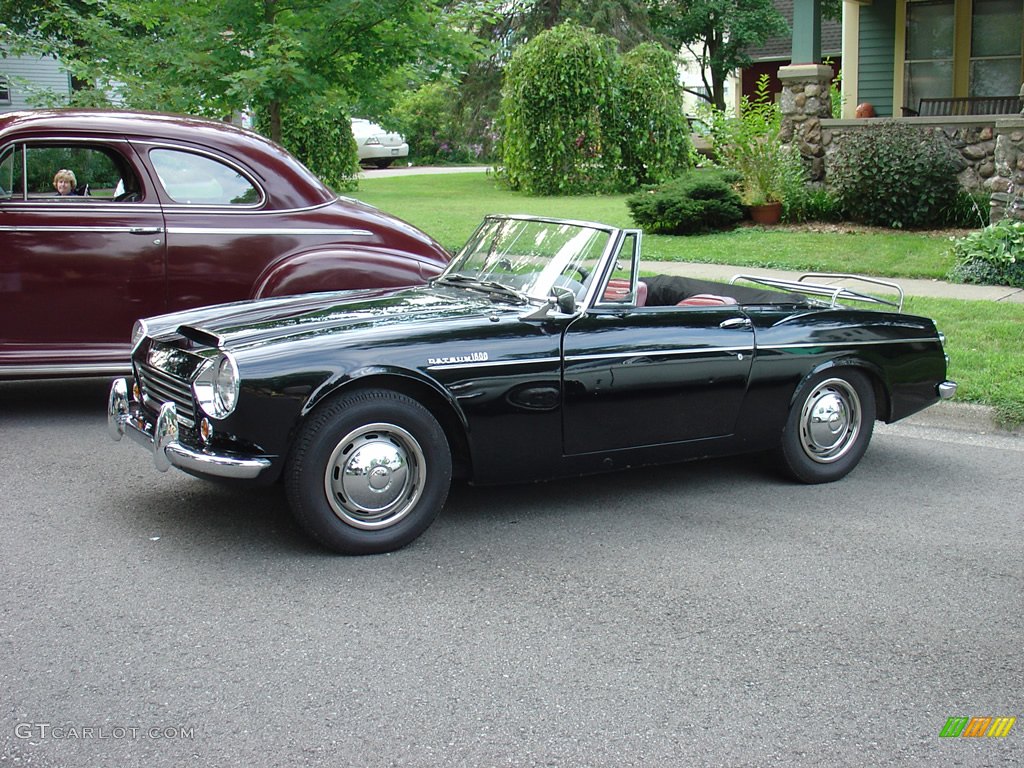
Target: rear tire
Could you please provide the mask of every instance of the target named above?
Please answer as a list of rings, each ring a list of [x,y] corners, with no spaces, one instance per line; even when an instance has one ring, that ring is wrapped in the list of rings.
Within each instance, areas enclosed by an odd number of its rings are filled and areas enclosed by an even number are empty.
[[[285,486],[291,509],[300,525],[323,546],[342,554],[374,554],[396,550],[416,539],[433,522],[447,498],[452,476],[451,452],[443,430],[429,411],[410,397],[387,390],[367,390],[339,397],[314,412],[299,433],[285,471]]]
[[[855,370],[838,370],[821,373],[801,387],[794,400],[782,434],[778,451],[784,470],[796,480],[811,484],[831,482],[842,478],[855,468],[863,456],[870,441],[876,416],[876,403],[873,389],[865,375]]]

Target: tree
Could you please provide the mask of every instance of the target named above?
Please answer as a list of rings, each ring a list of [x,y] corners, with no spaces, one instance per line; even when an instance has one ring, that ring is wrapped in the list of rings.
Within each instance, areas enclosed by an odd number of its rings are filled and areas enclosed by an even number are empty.
[[[502,149],[505,177],[511,187],[532,194],[575,194],[606,191],[614,187],[619,157],[613,118],[619,63],[613,40],[571,23],[564,23],[540,34],[533,40],[517,49],[507,68],[502,95],[501,110],[503,130]]]
[[[642,185],[664,182],[688,169],[690,152],[689,127],[682,110],[682,95],[677,76],[675,58],[667,49],[655,43],[644,43],[623,54],[615,116],[621,156],[619,172],[624,188],[634,189]]]
[[[1,16],[21,48],[58,56],[76,80],[75,103],[99,103],[112,96],[126,107],[165,110],[225,118],[244,110],[254,110],[262,132],[290,147],[308,145],[319,130],[333,138],[337,122],[345,123],[355,108],[384,107],[397,82],[416,73],[465,68],[480,50],[470,28],[497,0],[467,3],[438,0],[193,0],[171,3],[161,0],[55,0],[43,4],[30,0],[3,0]],[[285,123],[288,114],[306,116],[301,125]],[[312,131],[298,141],[288,131]],[[310,167],[324,176],[324,168]]]
[[[458,103],[452,106],[452,111],[460,116],[467,139],[472,143],[489,146],[499,105],[504,71],[514,51],[543,32],[565,22],[572,22],[614,39],[622,52],[653,38],[647,16],[647,0],[505,0],[497,5],[494,13],[484,17],[475,29],[476,36],[490,42],[488,54],[469,66],[458,78]]]
[[[686,47],[700,64],[707,93],[696,93],[721,110],[725,110],[724,87],[727,77],[733,70],[747,66],[751,63],[747,50],[762,44],[771,37],[789,34],[785,20],[769,0],[650,0],[649,14],[652,27],[656,33],[676,50]]]
[[[511,187],[532,194],[577,194],[635,188],[642,184],[662,181],[687,169],[689,162],[688,128],[683,114],[673,55],[659,44],[645,43],[620,56],[614,39],[569,22],[545,31],[517,50],[508,66],[501,95],[503,175]]]

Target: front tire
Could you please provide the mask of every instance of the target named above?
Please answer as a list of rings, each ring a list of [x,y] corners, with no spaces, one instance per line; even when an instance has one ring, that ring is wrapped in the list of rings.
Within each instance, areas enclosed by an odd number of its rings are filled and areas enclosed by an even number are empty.
[[[443,430],[429,411],[410,397],[387,390],[370,390],[348,394],[329,402],[313,413],[299,433],[285,471],[285,484],[290,506],[299,524],[314,538],[329,549],[342,554],[374,554],[397,550],[417,538],[433,522],[447,498],[452,476],[451,452]]]
[[[793,402],[781,439],[779,453],[783,467],[795,480],[811,484],[831,482],[842,478],[855,468],[863,456],[870,441],[876,416],[876,402],[871,384],[863,374],[854,370],[828,371],[813,378],[799,390]]]

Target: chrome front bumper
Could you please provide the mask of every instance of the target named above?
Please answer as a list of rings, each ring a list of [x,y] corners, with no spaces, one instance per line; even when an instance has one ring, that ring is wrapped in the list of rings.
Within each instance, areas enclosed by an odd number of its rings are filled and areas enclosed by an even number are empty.
[[[172,466],[201,475],[238,479],[254,479],[272,463],[267,458],[245,458],[189,448],[178,441],[178,423],[175,403],[167,402],[162,405],[155,423],[148,420],[136,402],[131,399],[126,379],[120,378],[113,381],[108,400],[107,418],[108,432],[113,440],[119,441],[125,434],[151,451],[156,468],[163,472]]]
[[[955,395],[957,388],[957,383],[952,381],[947,380],[937,385],[937,394],[941,400],[951,399]]]

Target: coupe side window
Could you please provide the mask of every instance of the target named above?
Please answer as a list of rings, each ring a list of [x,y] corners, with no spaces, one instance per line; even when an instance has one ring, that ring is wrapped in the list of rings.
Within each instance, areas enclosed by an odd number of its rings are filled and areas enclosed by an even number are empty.
[[[126,189],[133,189],[137,200],[139,185],[135,173],[124,157],[109,147],[88,144],[30,143],[17,143],[4,148],[0,154],[0,200],[34,201],[59,203],[63,200],[108,202],[116,199]]]
[[[150,152],[151,160],[166,193],[174,202],[185,204],[210,205],[251,205],[260,201],[260,193],[256,186],[237,170],[212,158],[179,150],[155,149]]]

